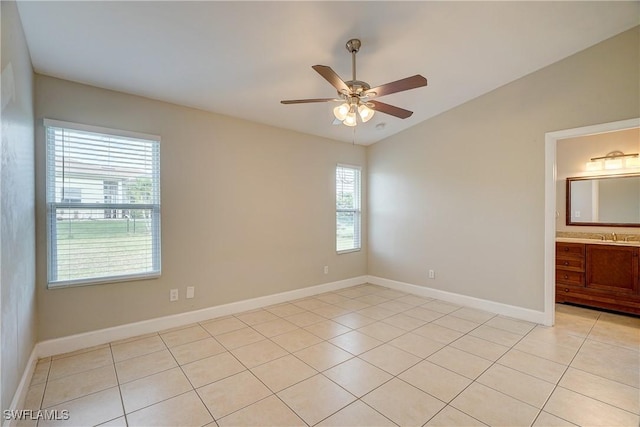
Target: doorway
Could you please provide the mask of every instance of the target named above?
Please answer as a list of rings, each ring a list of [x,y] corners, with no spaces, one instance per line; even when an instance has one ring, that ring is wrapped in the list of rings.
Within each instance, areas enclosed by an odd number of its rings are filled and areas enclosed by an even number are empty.
[[[544,324],[551,327],[555,322],[555,251],[556,229],[556,215],[557,211],[556,200],[556,186],[557,166],[556,151],[558,141],[564,139],[597,134],[640,127],[640,118],[625,120],[551,132],[546,133],[545,138],[545,232],[544,245],[545,249],[544,264]]]

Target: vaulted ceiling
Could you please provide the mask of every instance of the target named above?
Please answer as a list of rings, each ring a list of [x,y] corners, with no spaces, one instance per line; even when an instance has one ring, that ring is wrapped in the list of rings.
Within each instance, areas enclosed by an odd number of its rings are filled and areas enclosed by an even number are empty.
[[[139,2],[87,1],[83,2],[19,1],[18,5],[34,69],[38,73],[187,106],[342,141],[371,144],[555,62],[639,24],[640,2],[603,2],[456,2],[195,2],[169,1]],[[430,81],[427,87],[386,96],[380,100],[415,112],[405,120],[379,113],[369,122],[353,128],[333,124],[332,103],[280,105],[282,99],[336,97],[336,91],[310,67],[319,64],[331,66],[345,81],[351,78],[351,56],[344,47],[347,39],[360,38],[363,46],[358,54],[358,79],[375,86],[420,73]]]

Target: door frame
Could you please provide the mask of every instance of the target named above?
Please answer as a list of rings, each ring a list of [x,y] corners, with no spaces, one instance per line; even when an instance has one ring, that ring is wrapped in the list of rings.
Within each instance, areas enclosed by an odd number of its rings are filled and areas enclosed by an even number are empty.
[[[551,327],[555,322],[555,251],[556,229],[556,178],[557,174],[556,151],[558,141],[564,139],[597,134],[640,127],[640,118],[630,119],[550,132],[545,133],[545,230],[544,245],[545,249],[544,264],[544,324]]]

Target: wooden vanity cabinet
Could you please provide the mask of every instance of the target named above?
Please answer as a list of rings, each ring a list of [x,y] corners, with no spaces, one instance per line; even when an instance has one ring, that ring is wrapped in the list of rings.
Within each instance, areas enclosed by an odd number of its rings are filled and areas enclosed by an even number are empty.
[[[640,268],[639,259],[640,247],[598,244],[568,243],[556,242],[556,302],[569,302],[630,313],[640,314]]]

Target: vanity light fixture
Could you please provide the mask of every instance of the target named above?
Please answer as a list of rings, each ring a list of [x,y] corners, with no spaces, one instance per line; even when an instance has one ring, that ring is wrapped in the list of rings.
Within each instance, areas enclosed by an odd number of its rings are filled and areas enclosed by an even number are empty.
[[[591,158],[589,162],[586,163],[586,170],[589,171],[614,170],[636,168],[640,168],[640,160],[639,153],[625,154],[620,151],[613,151],[604,156]]]

